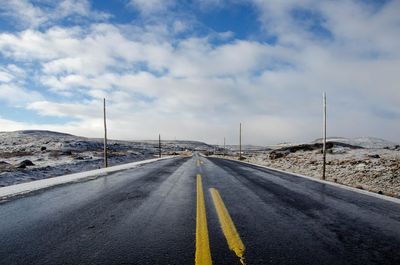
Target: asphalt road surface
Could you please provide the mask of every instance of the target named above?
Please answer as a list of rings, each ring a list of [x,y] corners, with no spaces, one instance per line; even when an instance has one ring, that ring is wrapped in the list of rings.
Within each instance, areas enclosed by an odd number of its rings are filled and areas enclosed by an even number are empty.
[[[20,264],[184,264],[319,264],[400,264],[400,205],[395,203],[301,178],[238,162],[214,158],[205,158],[196,154],[190,158],[174,158],[155,162],[88,181],[56,187],[9,200],[0,204],[0,263],[5,265]]]

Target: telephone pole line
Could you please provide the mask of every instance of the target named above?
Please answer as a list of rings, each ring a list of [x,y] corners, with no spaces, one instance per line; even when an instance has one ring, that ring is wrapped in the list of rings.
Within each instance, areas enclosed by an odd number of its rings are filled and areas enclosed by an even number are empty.
[[[104,167],[106,168],[108,167],[108,163],[107,146],[107,132],[106,115],[106,100],[104,97],[103,101],[104,123]]]
[[[326,94],[324,91],[323,96],[323,151],[323,164],[322,175],[322,179],[325,180],[326,178],[326,145],[327,127],[327,115],[326,98]]]
[[[226,140],[224,136],[224,145],[223,156],[226,156]]]
[[[177,146],[176,135],[174,138],[174,155],[177,155]]]
[[[159,133],[159,157],[160,159],[162,155],[161,146],[161,137]]]
[[[239,138],[239,160],[242,160],[242,124],[240,123]]]

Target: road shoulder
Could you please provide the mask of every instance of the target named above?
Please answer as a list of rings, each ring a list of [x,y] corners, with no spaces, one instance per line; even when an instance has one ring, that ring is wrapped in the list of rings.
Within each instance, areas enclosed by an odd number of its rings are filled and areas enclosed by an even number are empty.
[[[340,184],[307,176],[296,173],[286,171],[266,166],[248,162],[243,161],[239,161],[235,159],[230,158],[216,157],[212,157],[214,158],[223,159],[240,163],[251,165],[262,168],[290,175],[297,177],[304,178],[312,181],[317,182],[328,185],[351,191],[370,196],[398,204],[400,204],[400,199],[368,191],[359,189],[353,187]]]
[[[36,191],[56,186],[85,180],[95,178],[120,171],[130,169],[146,164],[154,162],[161,160],[170,159],[174,156],[166,156],[166,157],[144,160],[115,166],[106,168],[93,170],[77,173],[61,176],[45,179],[37,180],[29,182],[8,186],[0,188],[0,202],[9,198],[12,197],[25,194]]]

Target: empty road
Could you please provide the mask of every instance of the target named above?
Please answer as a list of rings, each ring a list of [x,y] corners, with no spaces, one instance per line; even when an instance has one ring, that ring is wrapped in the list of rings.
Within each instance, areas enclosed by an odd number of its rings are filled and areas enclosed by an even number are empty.
[[[110,174],[93,180],[56,187],[14,198],[0,204],[0,264],[153,264],[294,264],[299,265],[344,264],[400,264],[400,204],[395,203],[301,178],[234,161],[203,157],[196,154],[188,159],[182,157],[162,160],[132,169]]]

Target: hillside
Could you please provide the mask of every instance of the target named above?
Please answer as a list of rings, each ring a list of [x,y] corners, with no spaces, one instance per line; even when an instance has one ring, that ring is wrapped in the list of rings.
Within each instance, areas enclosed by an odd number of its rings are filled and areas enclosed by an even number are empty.
[[[102,167],[103,163],[103,139],[89,138],[71,135],[59,132],[34,130],[25,130],[27,131],[4,132],[0,132],[0,186],[4,186],[39,179],[51,177],[93,169]],[[108,140],[109,164],[114,165],[152,158],[159,155],[158,141],[128,141]],[[170,154],[187,150],[207,150],[212,148],[203,142],[193,141],[162,141],[162,150],[163,154]]]
[[[327,180],[362,189],[397,197],[400,197],[400,145],[378,138],[359,138],[351,139],[338,137],[328,138],[327,151],[326,178]],[[274,146],[274,150],[262,153],[248,152],[244,154],[246,161],[308,176],[317,178],[321,178],[322,168],[321,138],[310,143],[302,144],[292,144],[286,143]]]
[[[360,146],[364,148],[371,149],[391,148],[395,148],[398,144],[382,139],[374,137],[364,137],[354,138],[334,137],[329,137],[331,138],[327,138],[327,142],[338,142],[355,146]],[[321,138],[317,139],[312,143],[321,143],[322,139]]]

